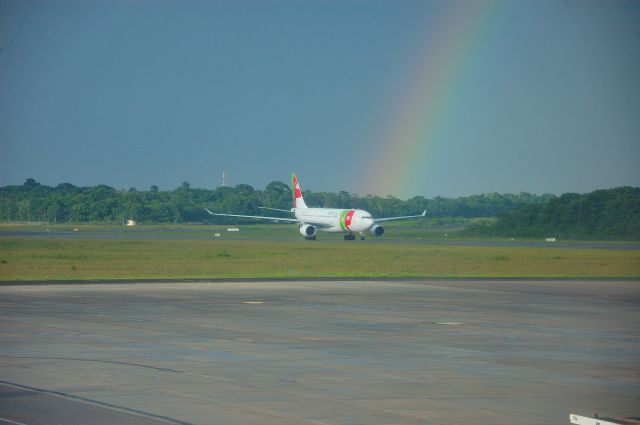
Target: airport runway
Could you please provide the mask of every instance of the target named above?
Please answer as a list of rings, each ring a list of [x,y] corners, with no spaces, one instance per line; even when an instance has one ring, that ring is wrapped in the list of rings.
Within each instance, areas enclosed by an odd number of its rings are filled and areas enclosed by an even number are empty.
[[[640,250],[640,244],[630,241],[618,242],[596,241],[560,241],[552,242],[525,240],[512,240],[460,239],[396,239],[392,235],[379,238],[368,236],[366,242],[358,241],[342,241],[342,235],[331,235],[321,232],[319,240],[312,243],[367,243],[386,244],[450,246],[508,247],[547,248],[592,249],[631,250]],[[20,231],[8,230],[0,231],[0,237],[39,237],[62,238],[107,239],[173,240],[220,240],[213,237],[213,232],[206,230],[191,230],[169,231],[165,232],[154,229],[146,231],[115,231],[111,229],[103,230],[84,230],[80,232],[68,231]],[[263,241],[299,241],[306,244],[308,243],[294,230],[289,237],[274,237],[266,233],[261,237],[239,236],[224,235],[222,240]]]
[[[16,286],[0,286],[0,424],[159,424],[163,423],[224,424],[567,424],[569,414],[639,415],[640,398],[640,281],[551,281],[431,280],[427,281],[271,282],[237,282]]]

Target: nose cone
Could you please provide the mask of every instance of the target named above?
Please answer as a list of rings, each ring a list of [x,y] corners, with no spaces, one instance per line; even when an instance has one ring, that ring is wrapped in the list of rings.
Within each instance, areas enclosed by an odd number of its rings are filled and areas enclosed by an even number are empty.
[[[370,213],[363,210],[357,210],[354,215],[354,219],[351,228],[354,231],[363,232],[369,229],[375,223]]]

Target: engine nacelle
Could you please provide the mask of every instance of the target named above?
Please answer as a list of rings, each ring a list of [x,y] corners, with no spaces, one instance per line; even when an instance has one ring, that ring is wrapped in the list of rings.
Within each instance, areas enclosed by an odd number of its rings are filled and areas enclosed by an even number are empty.
[[[373,225],[369,230],[373,235],[378,236],[378,237],[383,235],[384,233],[384,229],[382,226],[378,225]]]
[[[299,232],[304,236],[308,238],[310,237],[314,237],[316,234],[316,227],[312,225],[308,224],[306,224],[301,226]]]

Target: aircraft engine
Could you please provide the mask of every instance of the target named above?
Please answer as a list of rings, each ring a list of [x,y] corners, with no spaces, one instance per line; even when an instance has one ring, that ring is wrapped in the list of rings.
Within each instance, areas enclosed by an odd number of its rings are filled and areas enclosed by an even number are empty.
[[[383,235],[384,233],[384,229],[382,226],[378,225],[373,225],[369,230],[373,235],[378,236],[378,237]]]
[[[313,227],[315,226],[308,224],[306,224],[301,226],[299,231],[303,236],[308,237],[314,237],[316,234],[316,227]]]

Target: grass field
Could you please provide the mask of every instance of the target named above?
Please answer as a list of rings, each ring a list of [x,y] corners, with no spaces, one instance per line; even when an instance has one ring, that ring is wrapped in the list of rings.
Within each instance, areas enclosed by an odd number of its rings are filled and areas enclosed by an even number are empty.
[[[137,238],[14,237],[6,236],[0,237],[0,281],[57,280],[199,278],[234,278],[251,277],[270,278],[323,277],[640,277],[640,250],[584,249],[537,247],[458,246],[408,243],[378,243],[374,241],[345,241],[331,237],[312,242],[302,240],[294,233],[291,240],[228,240],[179,238],[175,239]],[[287,235],[296,230],[287,227]]]

